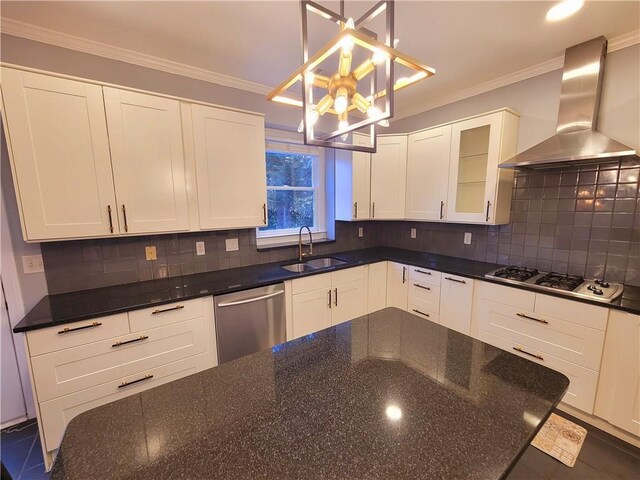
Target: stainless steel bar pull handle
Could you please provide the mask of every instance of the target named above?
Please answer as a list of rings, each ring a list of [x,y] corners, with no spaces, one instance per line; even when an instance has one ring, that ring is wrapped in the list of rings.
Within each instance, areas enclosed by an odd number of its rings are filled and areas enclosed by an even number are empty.
[[[412,309],[412,311],[424,316],[429,317],[430,317],[429,314],[428,314],[416,309]]]
[[[440,204],[440,219],[443,219],[444,217],[444,211],[443,213],[444,207],[444,201],[441,201]]]
[[[102,323],[98,322],[93,322],[91,324],[79,327],[71,328],[66,327],[62,330],[57,332],[59,333],[57,334],[64,334],[72,332],[86,329],[90,328],[94,328],[102,325]]]
[[[432,290],[428,287],[426,287],[422,285],[416,283],[412,284],[416,287],[426,290]]]
[[[113,233],[114,231],[112,215],[112,209],[110,205],[108,205],[107,211],[108,209],[109,223],[110,232]]]
[[[128,232],[128,225],[127,218],[126,207],[123,203],[122,208],[124,223],[124,228],[125,232]]]
[[[177,310],[185,308],[183,305],[177,305],[177,306],[165,309],[157,309],[153,311],[152,310],[152,315],[158,314],[171,311]]]
[[[466,281],[456,279],[449,277],[445,277],[445,279],[451,281],[459,283],[466,284]]]
[[[487,201],[486,214],[486,220],[488,223],[489,219],[489,211],[491,203],[490,201]]]
[[[514,350],[527,355],[538,359],[542,361],[544,361],[544,358],[540,355],[531,353],[519,347],[513,347],[513,351]]]
[[[522,318],[524,318],[538,322],[544,324],[548,324],[549,322],[543,319],[540,319],[533,317],[527,315],[522,313],[517,313],[516,315]]]
[[[267,210],[266,205],[264,202],[262,206],[263,212],[263,224],[266,225],[267,225]]]
[[[335,298],[334,303],[337,308],[338,304],[338,290],[336,287],[334,290],[335,296]]]
[[[148,339],[149,337],[145,335],[141,335],[140,337],[131,340],[123,341],[119,341],[113,344],[112,348],[121,346],[141,341]]]
[[[406,281],[406,273],[407,267],[404,267],[403,265],[402,280],[403,285]]]
[[[427,275],[432,275],[431,272],[426,271],[418,269],[414,269],[415,272]]]
[[[355,202],[354,203],[354,219],[355,219],[359,218],[357,216],[358,211],[357,207],[358,203],[357,201]]]
[[[146,374],[145,376],[139,379],[133,381],[127,382],[126,381],[121,383],[117,388],[123,388],[140,382],[148,380],[153,378],[153,375],[149,374]]]
[[[331,289],[329,289],[328,294],[328,305],[331,310],[332,307],[332,294]]]
[[[375,218],[375,202],[372,202],[372,218]]]

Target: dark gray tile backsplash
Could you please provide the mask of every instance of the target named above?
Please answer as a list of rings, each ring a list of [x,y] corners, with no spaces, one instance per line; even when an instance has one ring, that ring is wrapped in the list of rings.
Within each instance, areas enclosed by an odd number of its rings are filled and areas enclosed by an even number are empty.
[[[315,253],[322,254],[384,245],[504,264],[512,264],[636,285],[640,285],[640,199],[638,191],[640,172],[640,158],[628,157],[613,163],[578,167],[517,172],[514,182],[511,223],[503,226],[488,226],[419,222],[336,222],[336,242],[316,245]],[[51,294],[265,263],[291,260],[297,257],[297,246],[257,252],[254,228],[241,230],[45,243],[41,244],[48,287]],[[225,252],[226,238],[239,238],[239,252]],[[157,261],[146,261],[144,248],[148,245],[156,245]],[[195,254],[196,241],[204,241],[206,254],[200,257]],[[472,232],[472,243],[464,246],[463,237],[465,232]],[[417,228],[417,239],[410,239],[410,228]],[[365,229],[364,238],[358,238],[358,226]]]

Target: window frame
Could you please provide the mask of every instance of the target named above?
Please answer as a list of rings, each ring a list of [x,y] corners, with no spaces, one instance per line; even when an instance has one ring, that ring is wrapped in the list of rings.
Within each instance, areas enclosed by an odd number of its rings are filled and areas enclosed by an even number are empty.
[[[289,132],[266,129],[265,162],[267,151],[287,153],[296,153],[315,156],[317,160],[313,162],[312,179],[312,187],[274,187],[266,186],[266,190],[297,191],[314,191],[314,226],[311,230],[313,241],[327,240],[326,217],[326,186],[325,153],[324,148],[304,145],[300,135]],[[294,244],[298,242],[299,228],[261,231],[259,226],[256,230],[256,241],[258,247]]]

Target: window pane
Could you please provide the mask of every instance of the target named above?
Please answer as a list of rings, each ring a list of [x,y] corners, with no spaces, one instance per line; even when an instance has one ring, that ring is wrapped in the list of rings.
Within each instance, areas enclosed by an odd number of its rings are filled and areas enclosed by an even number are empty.
[[[314,156],[294,153],[280,152],[273,152],[267,151],[266,156],[267,186],[280,186],[309,187],[313,187],[313,164]]]
[[[268,225],[265,227],[259,227],[261,231],[269,230],[298,228],[304,225],[314,227],[314,191],[268,190],[267,194],[268,216]]]

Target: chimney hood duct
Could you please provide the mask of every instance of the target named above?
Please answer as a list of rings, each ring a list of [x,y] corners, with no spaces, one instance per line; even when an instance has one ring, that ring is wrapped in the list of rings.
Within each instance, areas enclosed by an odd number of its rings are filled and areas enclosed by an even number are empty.
[[[620,143],[596,131],[607,47],[607,39],[601,36],[569,48],[565,52],[556,135],[528,149],[499,165],[502,168],[546,168],[571,164],[597,161],[613,157],[636,154],[635,150]]]

